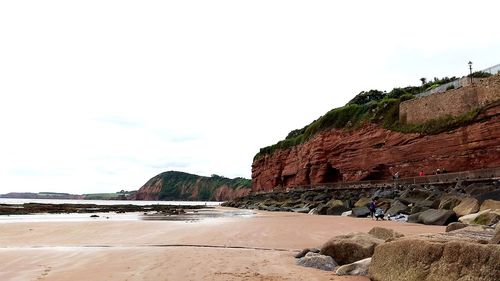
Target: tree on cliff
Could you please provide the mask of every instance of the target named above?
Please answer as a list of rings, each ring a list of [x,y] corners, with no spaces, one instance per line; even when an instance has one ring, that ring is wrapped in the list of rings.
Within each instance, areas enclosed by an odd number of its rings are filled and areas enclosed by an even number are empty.
[[[361,105],[366,104],[372,101],[378,101],[383,99],[386,95],[386,93],[378,90],[370,90],[366,92],[364,91],[361,92],[348,102],[348,106],[350,104],[356,104]]]

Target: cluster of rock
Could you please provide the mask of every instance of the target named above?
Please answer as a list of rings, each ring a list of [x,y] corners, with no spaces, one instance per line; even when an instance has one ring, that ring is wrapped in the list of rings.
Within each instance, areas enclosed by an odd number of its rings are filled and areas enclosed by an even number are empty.
[[[390,229],[375,227],[368,233],[354,233],[333,237],[319,248],[311,248],[305,249],[296,255],[298,265],[333,271],[338,275],[362,275],[367,276],[374,281],[395,281],[399,280],[416,281],[438,280],[447,281],[465,280],[486,281],[496,281],[500,275],[500,225],[495,228],[476,226],[467,226],[463,228],[440,234],[430,234],[405,237],[401,234]]]
[[[330,190],[326,187],[308,191],[293,190],[286,192],[276,192],[256,194],[252,194],[225,203],[224,206],[272,211],[287,211],[323,215],[335,215],[348,214],[355,217],[367,217],[370,213],[368,205],[373,198],[378,198],[376,207],[382,209],[387,218],[396,218],[400,214],[405,221],[434,225],[447,225],[452,222],[460,221],[470,224],[492,225],[500,220],[500,182],[495,180],[485,181],[486,182],[468,184],[461,182],[451,185],[400,185],[396,184],[379,189],[360,189]]]

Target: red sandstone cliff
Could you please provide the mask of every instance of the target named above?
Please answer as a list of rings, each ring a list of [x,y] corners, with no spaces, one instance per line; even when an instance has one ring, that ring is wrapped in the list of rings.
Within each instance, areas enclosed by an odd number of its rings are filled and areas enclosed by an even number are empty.
[[[451,172],[500,166],[500,105],[489,108],[484,114],[487,118],[480,122],[451,131],[435,135],[405,134],[386,130],[372,124],[364,126],[360,129],[348,131],[335,129],[321,132],[305,143],[288,149],[278,150],[255,160],[252,166],[252,187],[253,191],[262,190],[270,190],[277,186],[287,187],[325,182],[365,180],[370,179],[389,179],[394,172],[399,171],[402,177],[416,176],[421,169],[428,174],[432,173],[439,168],[444,168]]]
[[[147,181],[136,193],[134,199],[137,200],[196,200],[205,201],[209,200],[218,201],[224,201],[247,195],[250,191],[250,180],[241,178],[231,179],[215,175],[210,177],[206,177],[175,171],[169,171],[160,174]]]

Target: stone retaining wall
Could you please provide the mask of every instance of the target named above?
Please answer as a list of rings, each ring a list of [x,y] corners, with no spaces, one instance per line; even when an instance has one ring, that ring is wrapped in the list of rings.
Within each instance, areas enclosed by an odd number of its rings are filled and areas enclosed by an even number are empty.
[[[495,101],[500,100],[500,74],[493,77],[482,79],[473,85],[459,88],[440,93],[418,98],[401,103],[400,108],[399,117],[401,122],[411,124],[422,123],[434,119],[450,115],[455,116],[465,113],[479,107],[486,105]]]

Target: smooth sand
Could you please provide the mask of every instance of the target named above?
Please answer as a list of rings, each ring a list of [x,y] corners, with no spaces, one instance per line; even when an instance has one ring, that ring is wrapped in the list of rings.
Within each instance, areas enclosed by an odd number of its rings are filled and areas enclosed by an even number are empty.
[[[330,272],[296,266],[293,256],[298,250],[308,247],[318,247],[333,236],[358,231],[367,232],[376,225],[394,229],[406,235],[444,231],[444,227],[334,216],[319,216],[303,214],[259,211],[252,216],[209,219],[195,222],[161,221],[118,221],[108,220],[77,222],[30,222],[0,223],[0,280],[187,280],[326,280],[365,281],[370,279],[363,277],[339,277]],[[224,211],[229,209],[219,208]]]

